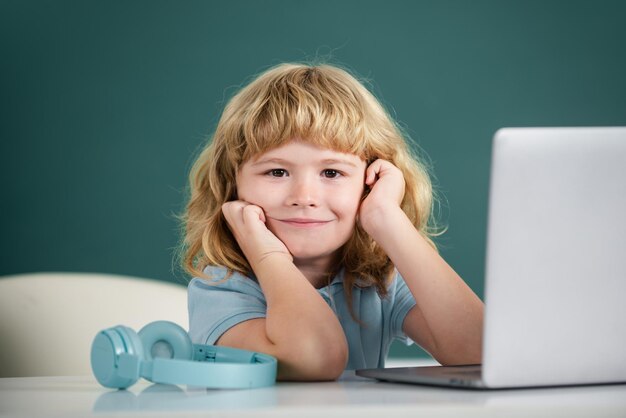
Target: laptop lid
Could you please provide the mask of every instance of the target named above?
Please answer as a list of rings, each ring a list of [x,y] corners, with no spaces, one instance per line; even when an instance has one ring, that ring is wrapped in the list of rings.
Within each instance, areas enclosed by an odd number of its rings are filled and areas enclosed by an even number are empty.
[[[482,388],[526,387],[621,382],[626,381],[626,304],[624,300],[626,295],[626,128],[504,128],[496,133],[493,143],[487,238],[485,298],[486,302],[482,370],[474,367],[454,368],[442,367],[364,370],[357,374],[391,381]]]
[[[626,237],[626,128],[511,128],[498,131],[494,137],[488,222],[485,295],[486,309],[483,348],[483,382],[490,387],[601,383],[626,380]]]

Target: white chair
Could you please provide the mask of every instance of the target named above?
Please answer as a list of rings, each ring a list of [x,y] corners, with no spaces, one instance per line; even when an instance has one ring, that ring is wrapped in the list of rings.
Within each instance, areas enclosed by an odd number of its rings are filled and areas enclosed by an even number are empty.
[[[155,320],[170,320],[188,330],[187,292],[185,286],[158,281],[118,275],[79,273],[37,273],[0,277],[0,377],[71,375],[82,375],[91,374],[90,359],[90,347],[95,336],[100,330],[117,325],[125,325],[137,331],[144,325]]]

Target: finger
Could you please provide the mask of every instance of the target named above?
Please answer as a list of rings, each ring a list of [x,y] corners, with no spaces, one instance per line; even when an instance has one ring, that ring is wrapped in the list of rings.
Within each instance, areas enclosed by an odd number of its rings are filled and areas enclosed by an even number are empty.
[[[222,212],[227,221],[230,227],[235,225],[243,222],[242,212],[247,203],[242,201],[231,201],[225,202],[222,206]]]
[[[243,206],[237,201],[230,201],[222,204],[222,211],[225,216],[230,217],[239,210]]]
[[[258,223],[258,220],[265,224],[265,216],[263,211],[260,207],[255,205],[249,204],[243,208],[243,217],[244,223],[248,224],[252,224],[254,225]]]
[[[378,159],[369,165],[369,166],[366,171],[366,177],[365,181],[366,185],[371,186],[375,183],[377,175],[381,170],[383,160]]]

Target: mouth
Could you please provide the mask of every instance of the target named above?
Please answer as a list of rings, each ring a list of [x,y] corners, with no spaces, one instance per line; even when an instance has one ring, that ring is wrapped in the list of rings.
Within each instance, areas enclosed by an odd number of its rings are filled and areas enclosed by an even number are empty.
[[[275,219],[282,223],[293,227],[300,228],[313,228],[320,227],[326,225],[332,221],[315,219],[301,218],[290,218],[288,219]]]

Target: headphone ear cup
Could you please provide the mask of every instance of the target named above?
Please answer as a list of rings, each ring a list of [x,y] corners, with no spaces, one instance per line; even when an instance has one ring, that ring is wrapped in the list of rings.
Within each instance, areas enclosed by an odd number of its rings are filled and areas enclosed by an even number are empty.
[[[94,339],[91,349],[91,364],[94,375],[100,384],[106,387],[113,388],[123,389],[128,387],[135,383],[139,378],[138,368],[125,368],[120,361],[120,355],[128,355],[132,357],[135,363],[140,363],[143,359],[144,350],[140,339],[132,329],[122,326],[118,326],[112,328],[106,329],[98,333]]]
[[[187,332],[177,324],[167,321],[157,321],[146,325],[139,331],[138,335],[141,341],[144,350],[143,354],[145,361],[150,361],[155,357],[159,357],[183,360],[193,360],[193,345]]]

